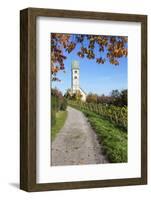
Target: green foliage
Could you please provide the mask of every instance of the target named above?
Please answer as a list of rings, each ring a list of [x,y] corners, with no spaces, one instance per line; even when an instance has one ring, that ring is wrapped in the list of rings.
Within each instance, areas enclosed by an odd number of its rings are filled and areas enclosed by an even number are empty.
[[[127,162],[127,132],[118,128],[112,123],[107,120],[103,119],[98,115],[93,113],[93,112],[82,110],[89,120],[89,121],[91,125],[94,129],[98,135],[99,140],[103,147],[103,149],[107,156],[111,163],[118,163]]]
[[[59,131],[63,126],[67,117],[67,111],[60,111],[56,113],[56,123],[52,126],[51,131],[51,136],[52,140],[54,140],[56,136]]]
[[[120,92],[117,90],[113,90],[111,93],[111,104],[117,106],[127,106],[127,90],[123,90]]]
[[[65,98],[69,100],[72,99],[72,90],[71,89],[67,89],[66,93],[64,95]]]
[[[69,105],[74,107],[78,109],[86,110],[87,111],[91,111],[97,114],[101,117],[108,120],[118,126],[126,130],[127,130],[127,107],[125,106],[121,107],[110,105],[105,105],[93,103],[80,102],[74,101],[68,101],[68,103]]]
[[[60,102],[60,110],[65,111],[67,107],[67,100],[65,98],[61,101]]]
[[[127,138],[127,131],[122,129],[118,127],[113,123],[103,118],[99,115],[91,111],[89,111],[76,105],[76,106],[72,104],[73,107],[75,107],[80,110],[85,114],[89,121],[93,129],[94,129],[98,136],[99,141],[102,146],[104,154],[106,154],[108,158],[111,163],[122,163],[127,162]]]
[[[120,95],[120,99],[122,103],[122,106],[125,105],[127,106],[127,97],[128,99],[127,94],[127,90],[122,90]]]
[[[67,106],[67,102],[66,98],[64,98],[62,94],[59,90],[55,89],[51,89],[51,122],[52,126],[54,126],[56,122],[56,113],[61,110],[64,111],[66,110]]]
[[[80,91],[78,90],[72,95],[72,99],[77,101],[81,101],[82,96]]]
[[[80,91],[78,90],[74,93],[72,93],[72,92],[69,88],[66,93],[65,92],[64,97],[68,100],[81,101],[82,95]]]
[[[57,98],[54,96],[52,96],[51,99],[51,125],[54,126],[56,122],[56,118],[57,106],[56,107],[57,102]]]

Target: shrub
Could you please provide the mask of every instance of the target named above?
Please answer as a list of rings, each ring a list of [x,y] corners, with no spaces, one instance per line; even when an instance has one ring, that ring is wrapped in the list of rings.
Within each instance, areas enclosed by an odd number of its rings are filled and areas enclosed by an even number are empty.
[[[64,97],[63,99],[60,103],[60,110],[61,110],[65,111],[67,107],[67,101]]]
[[[51,96],[51,125],[54,126],[56,122],[56,97],[55,96]]]
[[[60,91],[56,89],[51,89],[51,122],[52,126],[54,126],[56,122],[56,112],[60,111],[61,110],[65,111],[67,107],[67,100],[65,99]]]

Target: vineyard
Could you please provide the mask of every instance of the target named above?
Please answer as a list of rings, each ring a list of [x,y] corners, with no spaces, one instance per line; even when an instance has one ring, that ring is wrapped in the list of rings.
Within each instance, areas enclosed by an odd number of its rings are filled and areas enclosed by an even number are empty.
[[[78,101],[68,100],[68,105],[82,111],[87,118],[90,123],[91,126],[95,131],[97,133],[98,139],[101,145],[104,152],[108,158],[111,163],[120,163],[127,162],[127,110],[127,106],[120,107],[112,105],[108,105],[93,103],[89,103]]]
[[[72,100],[68,101],[68,105],[69,105],[76,108],[81,110],[85,110],[93,112],[99,115],[105,119],[106,119],[124,129],[127,130],[127,106],[120,107],[111,105],[105,105],[94,103],[89,103],[78,101],[70,101]]]

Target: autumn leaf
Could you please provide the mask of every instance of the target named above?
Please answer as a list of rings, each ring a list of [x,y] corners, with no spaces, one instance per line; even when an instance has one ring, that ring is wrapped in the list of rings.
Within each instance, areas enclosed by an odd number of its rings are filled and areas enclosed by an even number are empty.
[[[52,80],[57,80],[55,77],[60,70],[65,70],[64,61],[67,57],[64,54],[64,52],[68,52],[68,54],[72,53],[72,51],[76,48],[77,44],[80,46],[78,52],[77,50],[77,55],[81,58],[85,57],[90,60],[91,59],[95,59],[96,63],[100,64],[104,64],[107,60],[112,64],[116,66],[120,64],[118,59],[122,57],[127,57],[128,53],[127,45],[128,39],[128,37],[124,36],[110,36],[94,35],[72,34],[52,33],[51,36],[51,66],[52,66],[51,70],[52,76],[55,78]],[[97,53],[95,49],[96,45],[100,46],[99,47],[98,50],[99,54],[102,54],[102,52],[106,52],[106,54],[105,58],[100,57],[98,58],[96,57]],[[86,43],[84,42],[87,41]]]

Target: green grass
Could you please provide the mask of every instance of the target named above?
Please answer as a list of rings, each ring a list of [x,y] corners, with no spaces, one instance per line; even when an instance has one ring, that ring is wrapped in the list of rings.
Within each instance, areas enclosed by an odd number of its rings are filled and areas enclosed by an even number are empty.
[[[54,126],[52,126],[51,131],[51,137],[53,141],[57,135],[57,134],[59,131],[63,126],[66,120],[67,116],[67,111],[60,111],[56,113],[56,122]]]
[[[83,111],[86,116],[88,119],[92,127],[96,132],[98,135],[99,140],[103,147],[103,149],[109,160],[113,163],[120,163],[127,162],[127,132],[119,128],[114,124],[113,124],[107,120],[100,118],[100,116],[91,112],[87,111]]]
[[[92,128],[94,129],[98,136],[99,141],[102,146],[104,154],[106,154],[108,158],[111,163],[122,163],[127,162],[127,131],[120,128],[116,125],[108,120],[100,117],[101,116],[94,113],[94,112],[81,109],[81,110],[85,115],[88,119],[90,123]],[[74,107],[77,108],[78,110],[78,107]]]

